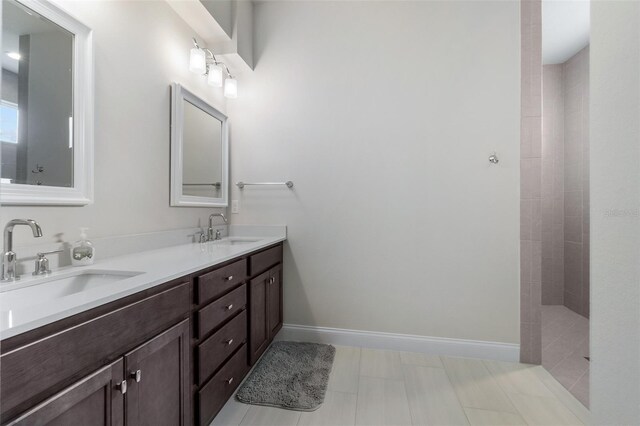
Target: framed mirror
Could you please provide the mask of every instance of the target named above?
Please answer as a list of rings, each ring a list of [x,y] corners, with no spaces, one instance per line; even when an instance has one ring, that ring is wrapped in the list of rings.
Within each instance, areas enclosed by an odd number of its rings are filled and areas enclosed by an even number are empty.
[[[228,134],[227,117],[219,111],[177,83],[173,83],[172,88],[171,134],[171,206],[228,207]]]
[[[3,0],[2,5],[2,76],[0,110],[0,144],[1,148],[0,203],[8,205],[85,205],[93,202],[93,71],[92,30],[56,6],[44,0]]]

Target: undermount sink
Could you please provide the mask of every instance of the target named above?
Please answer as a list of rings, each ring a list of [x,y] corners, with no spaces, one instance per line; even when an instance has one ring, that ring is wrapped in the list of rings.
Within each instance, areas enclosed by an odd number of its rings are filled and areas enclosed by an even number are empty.
[[[4,285],[0,284],[0,310],[5,311],[13,309],[17,307],[35,305],[52,301],[64,297],[90,290],[142,274],[142,272],[106,270],[82,270],[65,272],[51,276],[39,278],[26,278],[22,281],[18,281]]]
[[[259,241],[261,240],[253,238],[237,237],[227,237],[213,242],[214,244],[219,245],[241,245],[254,243]]]

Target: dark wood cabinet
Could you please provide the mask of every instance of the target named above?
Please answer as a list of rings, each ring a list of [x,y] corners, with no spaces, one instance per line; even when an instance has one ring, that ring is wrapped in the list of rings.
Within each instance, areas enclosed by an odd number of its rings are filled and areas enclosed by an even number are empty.
[[[189,338],[189,321],[185,320],[135,349],[124,356],[124,363],[128,386],[125,398],[126,426],[152,425],[157,426],[187,426],[190,422],[190,393],[189,360],[190,343]]]
[[[197,303],[201,304],[214,299],[224,294],[244,281],[246,278],[247,267],[245,259],[241,259],[230,264],[216,269],[212,271],[199,275],[195,278],[196,286]]]
[[[8,424],[30,426],[34,425],[61,426],[75,425],[108,426],[139,426],[143,425],[166,426],[186,426],[190,423],[189,338],[189,321],[185,320],[133,350],[109,365],[98,370],[43,402]]]
[[[180,426],[209,424],[254,364],[265,351],[283,325],[282,243],[235,258],[217,267],[211,267],[10,338],[0,341],[0,425],[17,425]]]
[[[123,359],[119,360],[98,370],[41,403],[12,421],[8,425],[32,426],[37,425],[65,426],[72,425],[113,426],[124,426],[124,396],[119,389],[119,385],[123,380]]]
[[[282,327],[283,323],[283,297],[282,274],[282,264],[280,264],[270,270],[270,280],[268,286],[268,314],[267,316],[270,339],[273,339]]]
[[[203,426],[209,425],[211,421],[224,405],[231,396],[249,370],[247,362],[246,349],[244,344],[201,389],[197,392],[197,400],[199,401],[200,413],[198,425]]]
[[[246,311],[242,311],[241,313],[197,347],[196,351],[198,362],[198,377],[197,384],[202,385],[223,363],[228,358],[241,346],[246,342],[247,328],[247,320]]]
[[[110,362],[119,358],[128,350],[140,344],[184,318],[190,307],[189,295],[190,295],[189,283],[181,281],[173,287],[136,302],[115,308],[112,312],[84,321],[70,319],[62,322],[61,328],[50,335],[33,341],[15,349],[6,351],[4,344],[0,358],[1,368],[0,374],[2,419],[9,418],[24,411],[52,394],[64,389],[74,382],[105,365],[105,361]]]
[[[254,278],[250,281],[249,304],[249,314],[250,318],[249,323],[250,330],[249,349],[249,358],[250,366],[254,364],[266,349],[282,326],[283,319],[282,302],[283,293],[282,290],[282,265],[278,264],[270,269]]]
[[[269,338],[270,336],[268,318],[269,282],[271,278],[268,271],[251,280],[249,288],[249,331],[249,362],[251,366],[258,360],[269,344]]]

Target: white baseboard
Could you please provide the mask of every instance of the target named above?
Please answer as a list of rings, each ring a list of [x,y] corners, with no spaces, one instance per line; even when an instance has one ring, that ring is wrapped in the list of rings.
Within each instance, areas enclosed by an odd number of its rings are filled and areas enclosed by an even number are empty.
[[[518,362],[520,346],[515,344],[423,336],[331,328],[288,324],[284,324],[276,339],[281,340],[306,341],[310,342],[362,347],[370,348],[427,353],[431,354]]]

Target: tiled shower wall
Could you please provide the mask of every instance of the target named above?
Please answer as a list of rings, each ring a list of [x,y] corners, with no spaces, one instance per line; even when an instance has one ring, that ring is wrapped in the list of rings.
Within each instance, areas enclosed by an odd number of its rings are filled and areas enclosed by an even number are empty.
[[[542,153],[542,305],[563,305],[565,272],[564,263],[564,178],[564,120],[563,64],[558,64],[543,66],[543,128]]]
[[[565,177],[564,184],[565,206],[565,238],[564,251],[565,265],[564,306],[584,316],[589,317],[589,148],[589,47],[586,47],[563,64],[564,72],[565,131]]]
[[[589,50],[587,46],[563,64],[543,66],[543,95],[542,205],[542,304],[547,305],[563,305],[584,316],[589,317],[589,176],[588,121]]]
[[[521,287],[520,358],[523,363],[541,364],[541,263],[542,241],[541,222],[542,120],[541,0],[521,0],[521,152],[520,156],[521,202],[521,250],[520,254],[521,264],[521,274],[520,283]]]

